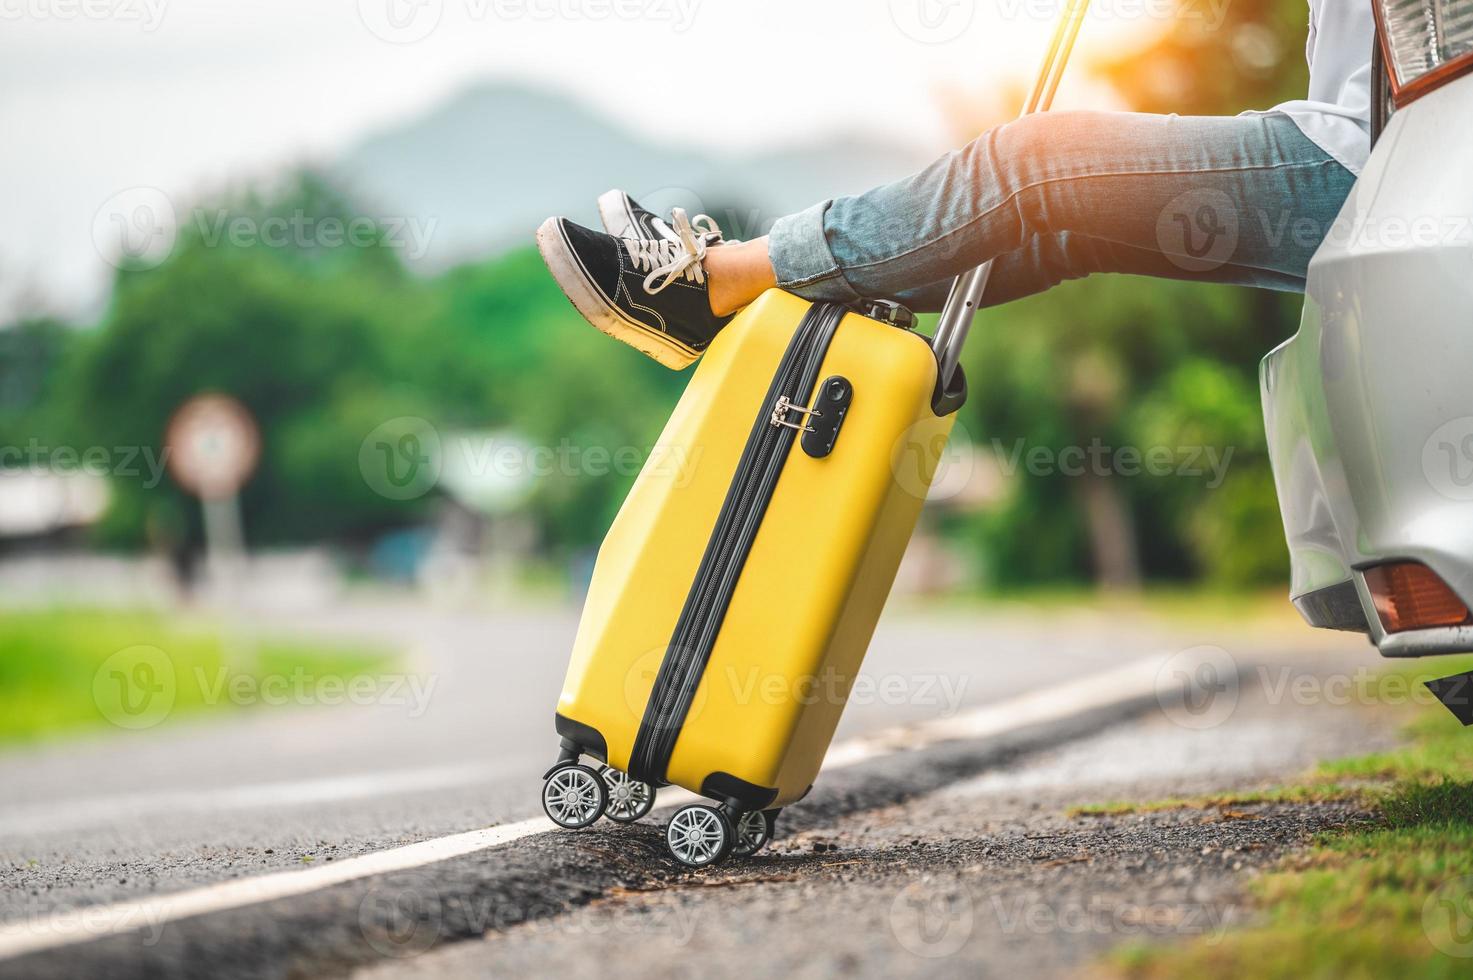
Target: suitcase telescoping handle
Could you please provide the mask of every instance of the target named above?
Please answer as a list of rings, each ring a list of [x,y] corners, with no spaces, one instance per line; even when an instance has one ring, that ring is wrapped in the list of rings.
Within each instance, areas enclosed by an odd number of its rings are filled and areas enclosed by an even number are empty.
[[[990,275],[992,264],[991,259],[959,276],[953,284],[940,317],[933,341],[933,348],[938,360],[938,377],[944,382],[949,380],[959,360],[961,350],[979,307]],[[1020,117],[1036,111],[1046,111],[1050,106],[1088,8],[1089,0],[1069,0],[1055,31]],[[950,386],[943,383],[943,390]]]

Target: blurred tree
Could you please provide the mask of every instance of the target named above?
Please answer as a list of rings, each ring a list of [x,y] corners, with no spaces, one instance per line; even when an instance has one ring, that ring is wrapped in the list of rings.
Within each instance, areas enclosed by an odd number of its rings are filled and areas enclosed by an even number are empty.
[[[1260,518],[1247,538],[1238,524],[1208,537],[1194,516],[1211,498],[1263,491],[1264,483],[1253,471],[1267,468],[1255,377],[1257,358],[1272,346],[1284,314],[1262,316],[1268,305],[1295,307],[1297,298],[1220,286],[1100,276],[1002,307],[983,310],[964,355],[973,390],[960,421],[974,442],[995,453],[1016,485],[998,513],[979,516],[975,532],[993,581],[1006,586],[1074,579],[1127,587],[1138,577],[1173,577],[1212,573],[1224,584],[1262,582],[1266,563],[1218,557],[1214,548],[1242,548],[1281,556],[1281,529],[1266,538]],[[1172,463],[1155,476],[1135,456],[1153,451],[1170,453]],[[1226,457],[1226,478],[1216,486],[1209,459]],[[1271,492],[1258,510],[1278,521]],[[1249,507],[1218,508],[1225,517],[1245,516]],[[1043,462],[1029,466],[1028,453],[1037,450]],[[1252,569],[1253,575],[1228,574],[1225,568]]]
[[[1142,49],[1133,50],[1115,60],[1106,60],[1092,67],[1119,91],[1131,107],[1140,111],[1204,115],[1231,114],[1251,109],[1264,109],[1290,99],[1305,97],[1309,75],[1304,54],[1308,24],[1307,0],[1179,0],[1178,13],[1167,30]]]
[[[530,507],[551,547],[584,548],[597,545],[636,474],[629,459],[642,462],[689,377],[674,373],[595,332],[573,311],[532,247],[496,260],[455,269],[432,284],[437,303],[413,341],[423,363],[419,365],[450,413],[458,413],[461,422],[512,429],[542,450],[530,464],[536,484]]]
[[[309,174],[269,204],[249,196],[212,210],[196,209],[184,225],[171,257],[157,269],[122,271],[102,327],[81,342],[66,387],[75,427],[85,439],[110,446],[139,446],[159,454],[168,418],[187,397],[206,391],[228,392],[256,416],[266,448],[260,468],[241,496],[247,527],[253,544],[329,536],[403,518],[412,507],[374,495],[357,472],[356,453],[366,433],[385,418],[428,411],[427,397],[393,354],[395,328],[414,311],[415,289],[390,251],[379,242],[329,247],[295,234],[270,242],[258,233],[268,216],[281,216],[310,229],[356,218],[350,207]],[[151,487],[147,475],[115,477],[115,501],[100,530],[104,542],[140,545],[152,530],[171,538],[198,538],[196,509],[171,482]],[[239,219],[235,235],[212,230]]]
[[[142,446],[157,451],[170,415],[183,400],[206,389],[232,393],[256,414],[266,442],[261,467],[242,498],[251,543],[360,539],[427,517],[429,499],[399,503],[373,493],[358,469],[358,449],[377,425],[399,416],[424,416],[441,431],[514,432],[540,449],[530,506],[546,547],[572,551],[596,545],[686,380],[586,328],[529,249],[425,279],[408,276],[386,228],[370,220],[367,241],[329,241],[322,229],[366,220],[332,184],[307,172],[272,188],[191,210],[170,258],[158,268],[120,271],[111,305],[98,329],[80,333],[40,320],[0,333],[0,435],[12,442],[41,431],[65,431],[79,445]],[[966,354],[974,394],[961,419],[974,441],[1008,459],[1017,446],[1045,449],[1055,464],[1047,473],[1016,462],[1004,504],[961,523],[993,580],[1005,584],[1095,580],[1128,587],[1144,577],[1208,576],[1224,583],[1254,582],[1283,575],[1282,546],[1257,414],[1255,361],[1293,328],[1298,298],[1229,288],[1099,277],[984,314]],[[1184,16],[1158,39],[1099,70],[1139,109],[1228,113],[1271,103],[1302,89],[1303,0],[1254,0],[1200,7],[1224,19]],[[120,476],[101,539],[121,545],[198,540],[197,508],[171,485]],[[1207,475],[1126,476],[1114,470],[1067,476],[1057,466],[1065,449],[1097,444],[1108,448],[1209,445],[1234,451],[1220,487]],[[1000,115],[999,103],[964,106],[957,97],[950,109],[961,135],[974,133],[976,115]],[[284,218],[292,231],[267,242],[258,231]]]
[[[428,419],[440,433],[512,431],[541,449],[521,462],[535,482],[530,506],[548,546],[582,550],[598,542],[686,379],[629,352],[581,323],[531,248],[424,280],[411,278],[386,242],[372,235],[367,245],[323,245],[310,230],[364,218],[328,185],[308,173],[272,197],[252,194],[190,212],[172,254],[159,268],[124,270],[101,328],[80,337],[57,382],[78,439],[111,446],[143,446],[158,454],[169,417],[185,399],[204,391],[228,392],[248,407],[260,424],[264,449],[259,469],[241,496],[250,543],[359,539],[426,518],[433,497],[403,503],[375,494],[358,469],[362,441],[383,422],[406,415]],[[99,531],[103,543],[124,546],[199,542],[198,508],[169,481],[154,487],[144,475],[115,478],[114,502]],[[308,230],[269,241],[252,231],[283,217]],[[36,340],[30,362],[51,350]]]
[[[23,320],[0,330],[0,446],[23,448],[30,439],[53,444],[62,437],[61,422],[55,409],[55,397],[61,369],[76,339],[76,330],[54,319],[41,318]]]
[[[1155,448],[1230,454],[1220,487],[1209,474],[1179,473],[1204,467],[1179,464],[1170,475],[1128,475],[1116,467],[1103,477],[1091,467],[1075,476],[1016,468],[1016,486],[998,511],[977,517],[973,532],[992,580],[1005,585],[1080,578],[1126,588],[1143,577],[1205,576],[1221,584],[1246,586],[1285,577],[1283,534],[1264,447],[1256,377],[1257,360],[1296,328],[1299,297],[1247,289],[1118,277],[1096,277],[1063,284],[1044,295],[982,313],[965,356],[974,391],[962,422],[1003,456],[1022,445],[1043,448],[1054,462],[1070,447]],[[1308,9],[1303,0],[1243,0],[1231,4],[1183,0],[1170,27],[1143,47],[1090,67],[1116,88],[1131,107],[1144,111],[1214,114],[1261,108],[1304,94],[1307,78],[1303,55]],[[978,118],[998,116],[995,101],[971,106],[953,96],[945,107],[961,140],[971,138]]]

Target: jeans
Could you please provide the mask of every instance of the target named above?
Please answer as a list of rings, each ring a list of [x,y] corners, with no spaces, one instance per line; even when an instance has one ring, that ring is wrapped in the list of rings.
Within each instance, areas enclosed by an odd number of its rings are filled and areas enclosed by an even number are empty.
[[[1055,112],[1032,115],[992,129],[962,149],[951,152],[917,174],[855,196],[832,199],[778,220],[770,231],[769,254],[781,286],[811,300],[851,302],[863,297],[896,299],[922,313],[940,309],[955,275],[992,257],[995,261],[983,305],[994,305],[1045,290],[1058,282],[1102,271],[1303,291],[1308,260],[1330,228],[1356,177],[1302,134],[1288,117],[1272,114],[1211,118],[1111,112]]]

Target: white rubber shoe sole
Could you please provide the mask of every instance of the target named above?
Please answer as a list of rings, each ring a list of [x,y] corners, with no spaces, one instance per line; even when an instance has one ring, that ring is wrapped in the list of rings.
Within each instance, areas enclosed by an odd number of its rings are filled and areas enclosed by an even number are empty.
[[[693,362],[700,353],[668,335],[625,315],[589,276],[571,246],[562,233],[559,221],[556,217],[547,219],[537,230],[536,239],[539,251],[553,277],[569,300],[582,316],[598,330],[638,350],[672,370],[681,370]]]

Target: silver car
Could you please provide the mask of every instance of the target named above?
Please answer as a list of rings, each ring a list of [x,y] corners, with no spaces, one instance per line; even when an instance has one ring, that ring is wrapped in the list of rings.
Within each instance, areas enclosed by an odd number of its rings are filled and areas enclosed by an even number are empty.
[[[1473,650],[1473,353],[1473,181],[1465,168],[1473,157],[1473,0],[1374,0],[1378,9],[1377,104],[1371,157],[1329,236],[1309,264],[1307,295],[1300,331],[1262,360],[1261,387],[1270,452],[1291,556],[1291,597],[1310,625],[1365,632],[1385,657],[1411,657]]]

